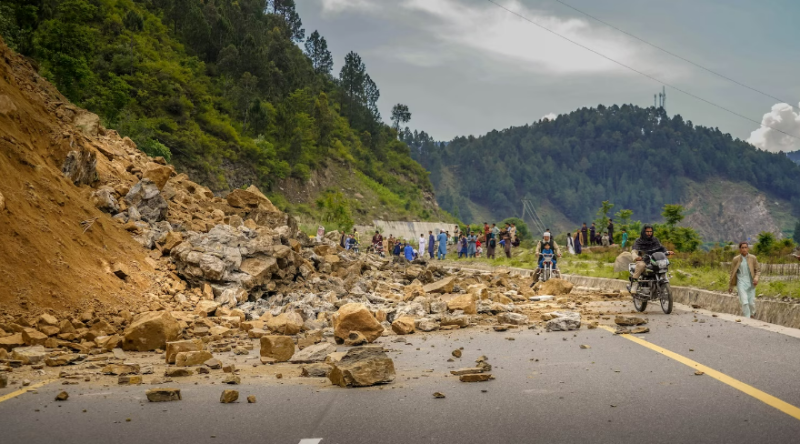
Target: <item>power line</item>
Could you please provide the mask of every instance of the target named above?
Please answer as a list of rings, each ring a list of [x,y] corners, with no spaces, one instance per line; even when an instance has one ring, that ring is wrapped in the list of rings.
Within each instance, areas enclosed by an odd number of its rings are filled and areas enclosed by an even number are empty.
[[[613,25],[560,0],[554,0],[557,2],[586,16],[618,31],[643,43],[690,64],[694,66],[740,86],[780,102],[788,104],[792,106],[791,102],[778,98],[768,93],[764,92],[740,82],[725,75],[708,68],[661,47],[647,41],[637,36],[619,28]]]
[[[678,87],[636,69],[632,67],[573,40],[557,32],[495,2],[494,0],[487,0],[487,1],[504,10],[519,17],[528,22],[571,43],[595,54],[618,65],[663,85],[722,110],[763,127],[769,128],[788,136],[800,140],[800,137],[786,132],[772,126],[764,124],[760,122],[734,111],[724,107]]]

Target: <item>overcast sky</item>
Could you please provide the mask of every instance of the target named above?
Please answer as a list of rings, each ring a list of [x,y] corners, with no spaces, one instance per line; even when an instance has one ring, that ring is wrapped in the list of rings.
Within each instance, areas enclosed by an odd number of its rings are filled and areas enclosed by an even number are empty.
[[[440,141],[460,135],[480,135],[489,131],[533,122],[548,114],[566,113],[581,107],[630,103],[649,107],[662,85],[630,71],[543,30],[485,0],[297,0],[297,6],[308,35],[315,29],[325,36],[336,61],[334,74],[338,75],[344,55],[352,49],[362,56],[368,71],[381,90],[380,109],[387,122],[394,103],[407,103],[412,113],[411,128],[424,130]],[[800,3],[793,0],[563,0],[568,4],[664,48],[792,104],[794,109],[713,75],[652,48],[552,0],[494,0],[501,5],[601,53],[736,112],[800,136],[800,115],[796,113],[800,96],[800,48],[796,20],[800,13]],[[800,141],[771,130],[758,131],[759,125],[667,88],[667,110],[670,115],[678,113],[697,124],[714,126],[766,149],[800,150]]]

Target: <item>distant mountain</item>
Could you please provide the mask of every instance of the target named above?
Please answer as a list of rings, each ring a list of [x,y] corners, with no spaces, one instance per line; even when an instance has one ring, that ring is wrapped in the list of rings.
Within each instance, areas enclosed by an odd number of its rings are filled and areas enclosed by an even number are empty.
[[[689,204],[699,214],[727,214],[725,188],[714,199],[714,208],[707,208],[696,190],[709,180],[744,184],[746,188],[730,188],[728,192],[747,188],[755,195],[760,193],[768,202],[778,202],[786,214],[800,210],[800,167],[782,155],[762,151],[715,128],[696,126],[679,115],[667,116],[663,109],[645,108],[630,105],[586,108],[529,125],[491,132],[481,137],[458,137],[448,144],[423,143],[411,153],[429,172],[440,206],[469,222],[482,222],[487,218],[498,220],[521,212],[521,199],[530,198],[537,208],[545,209],[545,224],[559,225],[565,229],[574,229],[580,222],[593,220],[602,200],[609,200],[616,205],[615,210],[626,208],[634,211],[634,219],[653,221],[661,219],[660,213],[665,204],[680,203]],[[765,229],[782,228],[784,222],[782,217],[765,225]],[[741,234],[730,232],[713,236],[737,236]]]
[[[792,152],[788,153],[787,152],[787,157],[796,163],[800,164],[800,150]]]

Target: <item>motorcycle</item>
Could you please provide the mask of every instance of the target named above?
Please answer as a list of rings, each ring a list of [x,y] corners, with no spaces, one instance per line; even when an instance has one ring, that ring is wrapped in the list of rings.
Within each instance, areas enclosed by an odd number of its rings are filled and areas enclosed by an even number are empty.
[[[665,253],[661,252],[656,252],[651,254],[645,254],[642,259],[647,264],[644,272],[638,279],[638,287],[636,293],[632,294],[635,309],[639,312],[645,311],[649,302],[659,300],[662,310],[666,314],[670,314],[673,309],[673,297],[671,292],[670,283],[669,267],[670,263]],[[635,263],[630,263],[629,268],[631,286],[634,282],[633,275],[635,271]]]
[[[382,243],[376,243],[371,246],[370,253],[377,254],[381,257],[385,257],[384,250]]]
[[[543,259],[542,263],[543,267],[539,274],[539,282],[545,282],[552,277],[559,277],[559,272],[555,265],[554,261],[553,263],[554,254],[540,254]]]

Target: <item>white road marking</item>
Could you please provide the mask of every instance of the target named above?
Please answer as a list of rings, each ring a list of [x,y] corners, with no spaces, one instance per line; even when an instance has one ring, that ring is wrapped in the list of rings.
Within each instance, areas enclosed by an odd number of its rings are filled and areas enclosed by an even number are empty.
[[[324,438],[312,438],[310,439],[303,439],[298,443],[301,444],[319,444],[322,440]]]

